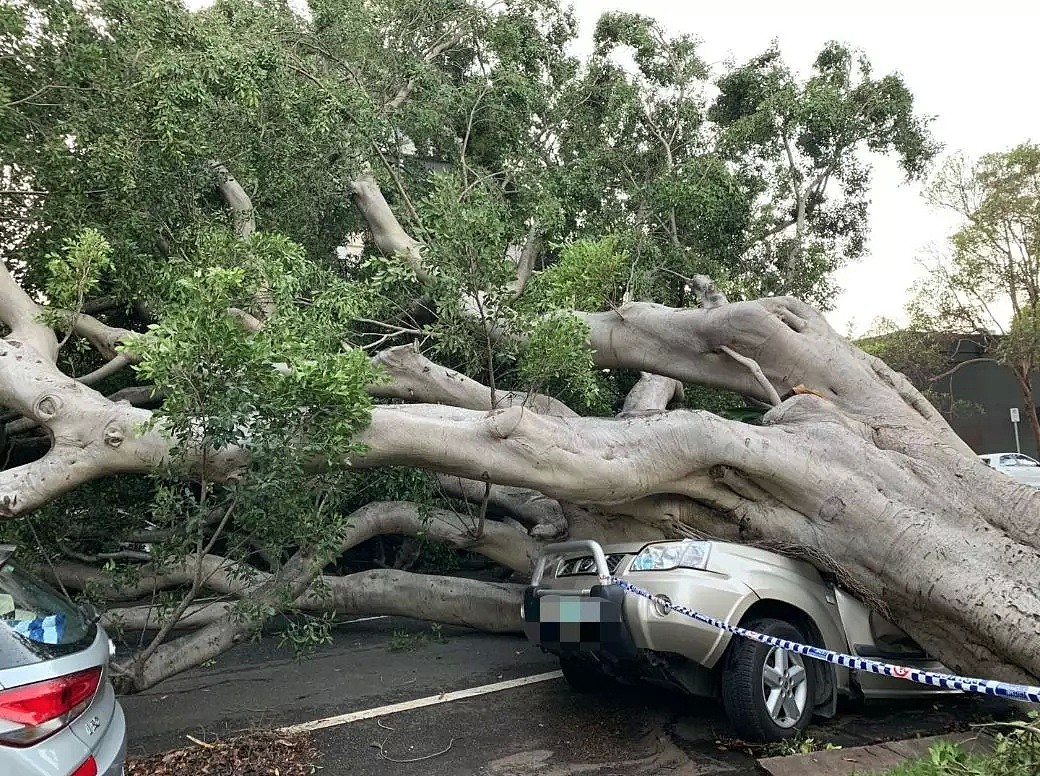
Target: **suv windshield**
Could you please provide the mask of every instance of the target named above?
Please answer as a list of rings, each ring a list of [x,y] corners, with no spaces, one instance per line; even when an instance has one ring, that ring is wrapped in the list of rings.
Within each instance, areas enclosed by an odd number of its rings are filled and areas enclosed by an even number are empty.
[[[0,560],[0,659],[0,669],[29,664],[70,654],[85,648],[93,641],[96,629],[80,608],[63,597],[13,562]]]

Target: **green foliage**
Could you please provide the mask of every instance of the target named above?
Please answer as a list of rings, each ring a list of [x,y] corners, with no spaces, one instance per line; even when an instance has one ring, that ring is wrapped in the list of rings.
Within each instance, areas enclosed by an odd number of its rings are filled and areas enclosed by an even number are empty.
[[[1040,730],[1037,726],[1038,718],[1037,712],[1030,712],[1027,719],[1000,725],[1001,732],[996,735],[991,754],[968,753],[959,744],[941,742],[933,746],[925,757],[905,763],[887,772],[882,776],[1032,776],[1040,771]]]
[[[929,279],[918,287],[914,310],[917,315],[948,330],[995,333],[1007,331],[1007,321],[994,316],[993,309],[1009,303],[1016,314],[1025,307],[1035,307],[1040,300],[1040,192],[1040,145],[1024,144],[1005,152],[988,154],[975,161],[961,155],[951,157],[930,182],[928,193],[933,204],[956,213],[961,222],[960,228],[951,236],[949,254],[937,256],[932,263]]]
[[[1040,364],[1040,302],[1021,307],[1014,315],[1006,334],[1001,340],[997,349],[998,358],[1007,363],[1021,363]]]
[[[936,379],[954,367],[950,354],[949,337],[938,331],[914,328],[902,328],[889,319],[882,318],[876,321],[866,335],[854,342],[860,349],[883,360],[888,366],[901,373],[942,413],[948,418],[968,418],[984,414],[983,408],[976,403],[961,399],[936,389]]]
[[[245,248],[237,242],[215,241],[201,246],[202,258],[228,259],[227,250],[237,259],[243,250],[248,254],[233,266],[206,266],[178,280],[161,323],[150,327],[148,333],[129,344],[126,349],[142,357],[137,369],[140,379],[163,386],[167,398],[156,418],[172,437],[189,444],[225,446],[249,443],[250,449],[282,449],[290,439],[293,454],[302,460],[319,454],[327,460],[341,460],[352,451],[351,439],[367,422],[370,403],[366,388],[373,377],[366,356],[357,350],[339,352],[330,348],[333,338],[329,329],[335,311],[319,306],[318,311],[327,317],[316,327],[309,310],[295,309],[292,297],[297,288],[292,270],[301,257],[296,247],[280,238],[256,235]],[[248,306],[257,293],[261,282],[265,282],[273,298],[282,303],[276,316],[258,332],[249,332],[226,310]],[[254,264],[254,274],[246,273],[249,265]]]
[[[928,195],[934,205],[953,211],[960,220],[960,228],[951,236],[949,252],[932,257],[927,278],[918,284],[909,310],[918,328],[977,336],[986,344],[987,354],[1011,370],[1022,389],[1024,407],[1031,420],[1035,420],[1029,383],[1040,364],[1040,331],[1036,318],[1040,297],[1040,146],[1026,143],[1006,152],[988,154],[974,161],[961,154],[950,158],[930,182]],[[1001,311],[1009,307],[1012,313],[1010,323]],[[1003,335],[999,342],[994,341],[996,335]]]
[[[332,628],[336,622],[333,613],[325,613],[319,616],[298,616],[288,621],[286,625],[279,633],[279,646],[289,645],[293,652],[294,658],[298,660],[308,655],[320,646],[332,644]]]
[[[758,422],[764,413],[763,409],[748,407],[746,401],[737,394],[703,386],[692,385],[684,388],[684,394],[683,407],[690,409],[707,411],[725,417],[746,422]]]
[[[604,411],[605,395],[602,380],[594,365],[588,343],[589,331],[588,324],[568,312],[558,312],[547,316],[535,326],[517,366],[521,382],[536,390],[554,395],[573,407],[600,412]]]
[[[864,351],[881,359],[896,371],[903,373],[918,390],[925,390],[931,386],[933,378],[946,371],[950,367],[949,349],[945,339],[933,332],[902,328],[889,319],[882,319],[876,322],[863,338],[857,340],[855,344]]]
[[[596,240],[580,240],[561,246],[558,261],[545,270],[535,273],[531,280],[531,287],[523,302],[532,310],[572,309],[590,311],[602,310],[611,302],[619,302],[617,290],[624,283],[627,266],[626,256],[621,252],[618,237],[607,237]]]
[[[765,750],[766,756],[791,756],[801,754],[806,754],[821,751],[830,751],[843,749],[842,747],[829,742],[818,741],[811,737],[800,735],[795,738],[769,745]]]
[[[100,282],[103,273],[112,267],[112,247],[101,233],[88,227],[74,239],[65,241],[62,253],[50,253],[45,257],[48,276],[45,292],[57,307],[77,309],[86,295],[96,289]]]
[[[481,185],[467,187],[461,178],[450,174],[439,174],[432,177],[429,192],[420,204],[423,228],[429,234],[428,263],[452,281],[452,291],[460,287],[468,296],[501,288],[515,277],[515,268],[505,257],[503,249],[507,241],[504,204],[498,192]]]

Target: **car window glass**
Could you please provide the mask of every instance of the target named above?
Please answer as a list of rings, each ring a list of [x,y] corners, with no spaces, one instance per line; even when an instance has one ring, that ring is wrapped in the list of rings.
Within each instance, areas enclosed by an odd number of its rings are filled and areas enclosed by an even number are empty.
[[[0,626],[12,631],[23,640],[37,644],[56,647],[81,643],[92,629],[92,625],[84,615],[81,609],[13,563],[7,563],[0,570]]]
[[[1035,467],[1040,467],[1040,463],[1024,455],[1015,455],[1018,465],[1024,466]]]

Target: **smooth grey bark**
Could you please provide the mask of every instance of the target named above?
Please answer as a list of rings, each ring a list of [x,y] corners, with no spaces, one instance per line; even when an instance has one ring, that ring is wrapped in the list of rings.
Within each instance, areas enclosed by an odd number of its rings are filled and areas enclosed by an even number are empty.
[[[642,372],[639,380],[626,396],[620,416],[623,417],[643,412],[660,411],[666,410],[671,403],[681,401],[683,397],[683,388],[682,383],[672,378],[646,372]]]
[[[495,632],[521,632],[519,609],[524,586],[519,584],[489,583],[464,578],[412,573],[398,570],[375,570],[338,577],[330,577],[322,580],[330,595],[299,603],[299,609],[348,616],[384,615],[389,614]],[[140,605],[106,610],[102,618],[104,626],[129,631],[157,630],[163,622],[160,611],[153,606]],[[176,630],[191,630],[225,621],[234,616],[236,603],[228,601],[191,605],[177,624]]]
[[[545,395],[514,391],[495,391],[461,373],[446,368],[427,359],[412,345],[400,345],[380,351],[372,360],[373,365],[391,380],[370,385],[369,393],[375,397],[401,399],[406,401],[441,404],[472,409],[489,410],[502,407],[525,406],[538,413],[562,416],[578,416],[575,412],[557,399]]]

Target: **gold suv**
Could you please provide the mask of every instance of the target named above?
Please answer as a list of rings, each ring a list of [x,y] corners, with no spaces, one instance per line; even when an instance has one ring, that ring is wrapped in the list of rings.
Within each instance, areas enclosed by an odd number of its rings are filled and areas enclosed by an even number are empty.
[[[875,699],[951,693],[947,690],[877,674],[853,671],[729,633],[674,611],[671,604],[680,604],[715,619],[778,638],[871,659],[929,671],[947,671],[904,632],[827,579],[811,565],[764,550],[731,543],[687,540],[601,546],[585,539],[546,546],[538,561],[521,612],[527,637],[546,651],[559,655],[564,678],[577,690],[588,691],[602,686],[604,675],[626,682],[640,680],[667,685],[690,694],[720,698],[739,736],[752,741],[774,741],[792,737],[807,726],[812,716],[834,717],[838,694]],[[613,577],[652,593],[651,601],[609,581]]]

